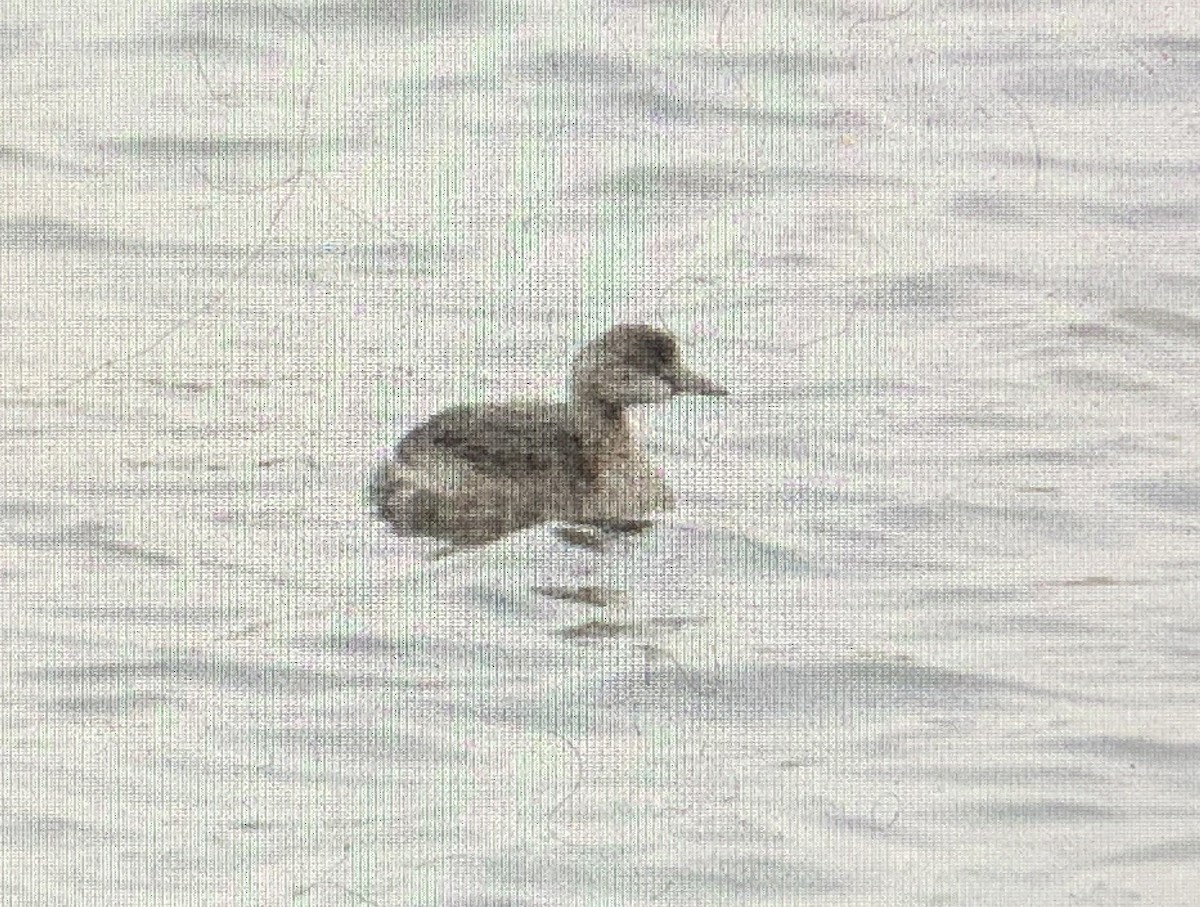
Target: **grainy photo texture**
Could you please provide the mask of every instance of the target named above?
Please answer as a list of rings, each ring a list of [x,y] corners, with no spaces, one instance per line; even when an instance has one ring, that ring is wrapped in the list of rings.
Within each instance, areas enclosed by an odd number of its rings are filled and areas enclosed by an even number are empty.
[[[0,904],[18,907],[832,907],[1195,906],[1200,887],[1200,6],[1147,0],[856,0],[813,2],[706,0],[71,0],[0,7]]]

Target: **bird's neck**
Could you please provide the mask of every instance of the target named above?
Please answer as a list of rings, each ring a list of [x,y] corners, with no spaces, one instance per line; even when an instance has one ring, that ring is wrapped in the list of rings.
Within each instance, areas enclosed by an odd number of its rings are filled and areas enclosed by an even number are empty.
[[[626,407],[585,395],[575,394],[572,398],[572,407],[577,419],[586,427],[607,434],[626,436],[629,432],[629,422],[626,412]]]

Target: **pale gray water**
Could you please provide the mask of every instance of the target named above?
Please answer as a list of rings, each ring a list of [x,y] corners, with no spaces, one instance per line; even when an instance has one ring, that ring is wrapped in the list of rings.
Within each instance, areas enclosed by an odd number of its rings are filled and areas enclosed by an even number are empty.
[[[831,905],[1194,904],[1200,887],[1200,188],[1200,18],[1187,4],[890,2],[800,5],[349,2],[148,4],[98,1],[0,17],[0,452],[0,647],[0,900],[17,905]],[[533,531],[476,554],[432,562],[364,514],[359,485],[380,449],[424,414],[455,401],[553,390],[572,346],[616,320],[659,320],[685,339],[688,358],[735,394],[646,413],[645,434],[674,482],[681,510],[657,531],[596,559]],[[532,594],[535,585],[588,582],[626,590],[604,617],[635,629],[611,640],[564,637],[598,610]]]

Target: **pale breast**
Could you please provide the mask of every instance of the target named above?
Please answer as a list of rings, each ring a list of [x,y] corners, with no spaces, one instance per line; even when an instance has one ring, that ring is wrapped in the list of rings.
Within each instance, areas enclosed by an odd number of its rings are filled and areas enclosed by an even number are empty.
[[[572,517],[581,522],[618,522],[635,520],[646,515],[671,509],[674,501],[661,471],[653,466],[643,451],[625,439],[606,450],[600,460],[600,470],[595,483],[595,490],[578,501]]]

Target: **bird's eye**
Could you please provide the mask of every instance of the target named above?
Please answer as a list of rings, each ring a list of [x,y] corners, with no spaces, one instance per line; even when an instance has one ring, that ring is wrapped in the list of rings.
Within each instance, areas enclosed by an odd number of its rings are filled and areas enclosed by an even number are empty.
[[[676,353],[675,344],[670,338],[664,337],[655,337],[651,342],[653,359],[657,365],[669,365],[674,361]]]

